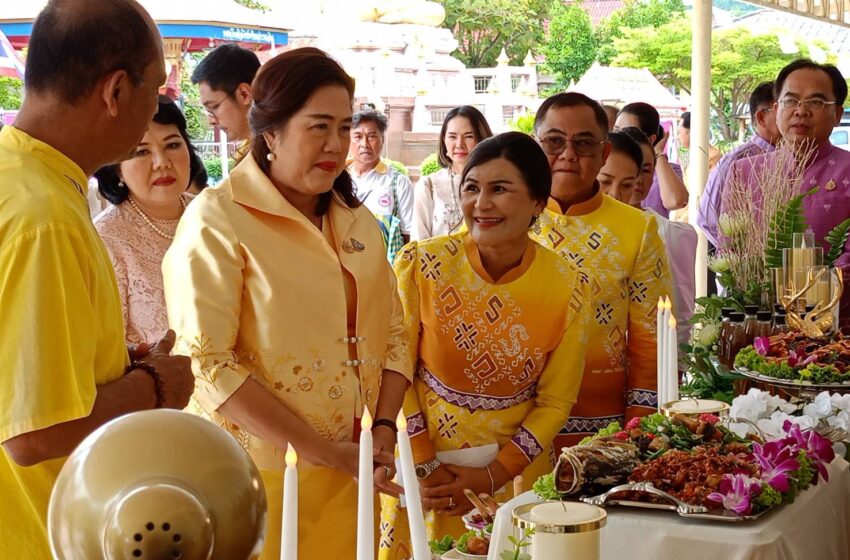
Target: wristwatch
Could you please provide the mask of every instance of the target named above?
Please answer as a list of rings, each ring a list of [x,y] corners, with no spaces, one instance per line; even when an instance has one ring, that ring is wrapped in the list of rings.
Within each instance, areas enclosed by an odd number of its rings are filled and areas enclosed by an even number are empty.
[[[415,474],[418,479],[425,479],[437,469],[441,464],[439,460],[434,458],[429,461],[416,465],[415,470]]]

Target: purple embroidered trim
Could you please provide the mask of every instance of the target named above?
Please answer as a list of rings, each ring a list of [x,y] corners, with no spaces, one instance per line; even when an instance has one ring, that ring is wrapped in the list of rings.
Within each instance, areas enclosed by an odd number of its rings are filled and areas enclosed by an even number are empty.
[[[626,391],[626,402],[627,406],[638,406],[656,408],[657,406],[657,394],[655,391],[639,389],[631,389]]]
[[[423,366],[420,365],[418,373],[427,386],[433,390],[442,399],[454,405],[466,408],[470,410],[503,410],[530,400],[536,396],[536,386],[532,385],[512,396],[492,396],[471,394],[455,390],[445,385]]]
[[[426,425],[424,416],[421,412],[417,412],[416,414],[406,417],[407,423],[407,432],[410,437],[413,437],[426,431]]]
[[[531,463],[543,450],[542,446],[533,434],[524,427],[520,427],[520,428],[511,440],[513,444],[517,446],[527,459]]]
[[[577,434],[594,433],[606,427],[613,422],[619,422],[622,426],[624,423],[624,416],[606,416],[602,417],[573,417],[569,418],[564,427],[560,430],[559,434]]]

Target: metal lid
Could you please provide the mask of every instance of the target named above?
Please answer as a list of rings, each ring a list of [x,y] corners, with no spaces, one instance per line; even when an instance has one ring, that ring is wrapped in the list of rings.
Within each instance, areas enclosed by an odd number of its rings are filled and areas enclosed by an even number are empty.
[[[564,501],[546,501],[528,504],[516,507],[512,513],[513,525],[521,529],[534,529],[535,533],[571,534],[589,532],[599,530],[607,524],[607,512],[602,508],[578,502]]]
[[[749,315],[753,315],[757,312],[759,308],[758,305],[745,305],[744,308],[746,314]]]
[[[721,416],[727,415],[730,408],[729,404],[722,401],[707,399],[681,399],[662,404],[661,411],[664,415],[669,417],[675,414],[693,415],[708,414],[713,414]]]
[[[771,320],[772,316],[772,315],[771,311],[767,310],[759,310],[756,315],[758,320],[761,321],[767,321]]]

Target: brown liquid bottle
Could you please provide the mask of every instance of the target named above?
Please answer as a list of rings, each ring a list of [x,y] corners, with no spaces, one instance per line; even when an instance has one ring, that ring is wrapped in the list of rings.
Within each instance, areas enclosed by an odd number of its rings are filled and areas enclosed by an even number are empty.
[[[722,362],[722,357],[724,354],[726,346],[726,337],[728,336],[728,332],[731,314],[736,310],[731,307],[725,307],[721,309],[721,319],[720,330],[718,340],[718,345],[717,356]]]
[[[730,317],[730,322],[726,344],[726,350],[721,361],[727,368],[732,369],[734,366],[734,360],[740,350],[750,344],[747,340],[747,335],[745,325],[745,314],[741,312],[733,312]]]

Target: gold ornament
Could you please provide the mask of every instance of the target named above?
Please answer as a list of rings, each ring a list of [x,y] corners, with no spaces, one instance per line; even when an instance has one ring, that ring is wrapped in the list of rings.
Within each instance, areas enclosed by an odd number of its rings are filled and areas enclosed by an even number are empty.
[[[830,302],[818,301],[813,309],[802,318],[798,311],[797,301],[829,270],[824,268],[815,272],[810,270],[807,275],[807,281],[803,287],[790,295],[782,296],[781,300],[787,314],[787,323],[792,329],[797,330],[810,337],[819,337],[823,335],[834,327],[833,309],[839,304],[844,288],[842,269],[836,268],[831,269],[836,279],[837,287]]]

